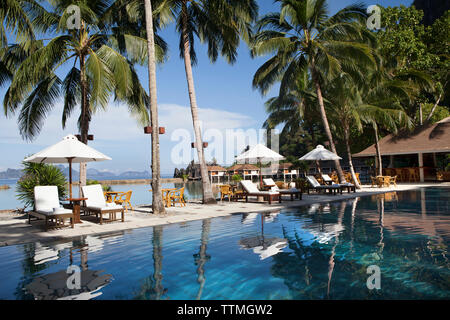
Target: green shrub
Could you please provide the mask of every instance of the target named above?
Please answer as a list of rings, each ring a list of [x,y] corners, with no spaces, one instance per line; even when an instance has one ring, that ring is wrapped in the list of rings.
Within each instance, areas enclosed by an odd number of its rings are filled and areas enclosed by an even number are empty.
[[[63,199],[67,197],[67,181],[62,171],[55,166],[47,164],[22,162],[24,167],[23,172],[24,173],[17,183],[16,191],[18,200],[19,200],[27,207],[34,207],[34,186],[57,186],[60,199]]]
[[[86,185],[94,185],[99,184],[101,185],[104,192],[107,192],[112,191],[112,187],[109,185],[105,185],[101,184],[98,180],[92,180],[88,179],[86,182]]]
[[[298,189],[304,190],[308,188],[308,183],[306,179],[301,178],[297,178],[295,181],[296,187]]]
[[[239,182],[243,180],[243,177],[242,176],[238,174],[234,174],[231,179],[233,180],[231,181],[238,182]]]

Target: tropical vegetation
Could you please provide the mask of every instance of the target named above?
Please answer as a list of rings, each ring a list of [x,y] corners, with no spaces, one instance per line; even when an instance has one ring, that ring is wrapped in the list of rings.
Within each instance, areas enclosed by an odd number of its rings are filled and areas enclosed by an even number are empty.
[[[34,208],[34,186],[57,186],[60,199],[66,198],[67,194],[67,181],[62,171],[58,167],[48,164],[23,162],[23,175],[17,183],[17,198],[27,207]]]
[[[279,95],[267,100],[266,107],[268,117],[264,125],[269,130],[281,125],[280,150],[291,162],[320,143],[329,146],[332,151],[346,156],[354,182],[356,181],[351,155],[375,143],[377,152],[377,174],[381,174],[382,164],[378,142],[381,137],[389,133],[435,122],[449,116],[449,57],[450,11],[446,12],[430,26],[422,25],[423,12],[412,7],[394,7],[382,8],[382,29],[369,32],[367,28],[365,8],[360,5],[354,5],[343,9],[332,16],[328,15],[327,2],[319,0],[304,0],[300,1],[280,0],[281,11],[263,16],[257,23],[251,52],[257,56],[270,54],[271,58],[255,72],[253,84],[265,96],[274,85],[279,85]],[[336,162],[337,172],[341,172],[339,162]]]

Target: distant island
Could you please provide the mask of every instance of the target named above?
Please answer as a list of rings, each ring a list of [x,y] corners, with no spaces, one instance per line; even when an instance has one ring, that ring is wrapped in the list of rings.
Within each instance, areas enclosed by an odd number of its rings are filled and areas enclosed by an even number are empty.
[[[92,168],[88,168],[87,173],[87,178],[94,180],[114,180],[137,179],[151,179],[151,174],[147,171],[128,171],[117,174],[110,171],[101,171]],[[11,179],[18,180],[22,175],[22,169],[14,169],[8,168],[6,171],[0,172],[0,179]],[[56,165],[63,173],[67,178],[69,174],[69,168],[62,165]],[[79,176],[79,172],[72,168],[72,175],[75,179]]]

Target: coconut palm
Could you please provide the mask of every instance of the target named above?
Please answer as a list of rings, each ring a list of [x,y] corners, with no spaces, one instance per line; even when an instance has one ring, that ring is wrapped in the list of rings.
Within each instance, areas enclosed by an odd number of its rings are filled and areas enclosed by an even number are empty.
[[[21,135],[24,139],[31,140],[37,136],[47,115],[52,109],[57,99],[63,96],[64,102],[62,122],[63,129],[68,119],[73,113],[76,107],[80,106],[80,115],[78,121],[82,142],[87,144],[90,122],[93,113],[106,109],[112,97],[118,102],[124,102],[132,113],[136,114],[143,123],[148,123],[148,115],[146,104],[148,97],[141,85],[133,65],[135,51],[131,50],[125,54],[118,45],[120,41],[111,30],[109,21],[112,15],[109,0],[54,0],[52,4],[52,11],[47,14],[52,17],[42,22],[41,29],[47,32],[52,31],[56,35],[50,39],[41,40],[36,43],[34,48],[16,70],[4,99],[4,108],[7,116],[19,110],[18,122]],[[68,9],[69,5],[78,5],[81,14],[79,28],[71,29],[68,23],[72,16]],[[128,47],[138,46],[145,47],[146,39],[129,39]],[[80,185],[86,184],[86,165],[80,165]],[[57,75],[62,72],[66,73],[63,80]]]
[[[149,81],[150,103],[150,112],[152,131],[152,198],[152,210],[154,214],[161,214],[165,213],[165,208],[162,199],[162,189],[160,177],[160,162],[159,139],[158,112],[157,105],[156,69],[155,45],[153,21],[153,12],[151,2],[150,0],[145,0],[146,29],[148,40],[148,65]]]
[[[353,74],[357,73],[358,68],[367,66],[375,63],[370,47],[364,42],[373,38],[365,27],[366,16],[365,9],[362,5],[354,5],[346,7],[329,18],[326,0],[278,0],[281,4],[281,12],[268,14],[261,18],[256,25],[257,31],[252,44],[252,55],[259,56],[274,53],[274,56],[261,66],[255,74],[253,82],[254,87],[259,89],[262,94],[266,94],[274,83],[280,82],[280,91],[281,95],[288,90],[290,84],[300,75],[307,71],[309,76],[313,83],[324,130],[330,143],[332,151],[336,153],[336,149],[327,116],[323,95],[323,87],[325,82],[343,71]],[[345,181],[339,161],[334,161],[341,181]]]
[[[34,29],[39,26],[39,22],[41,22],[49,17],[48,14],[42,6],[36,0],[0,0],[0,21],[2,22],[0,26],[0,47],[4,47],[8,44],[7,33],[15,33],[17,42],[19,42],[30,40],[34,40],[35,36]]]
[[[241,35],[248,42],[251,29],[250,25],[256,18],[258,8],[254,0],[237,0],[233,1],[221,0],[163,0],[157,10],[161,14],[176,20],[177,30],[180,35],[180,55],[184,60],[193,124],[195,136],[195,144],[200,165],[203,191],[203,203],[208,204],[216,202],[209,179],[204,154],[202,138],[198,114],[198,108],[192,66],[197,62],[194,44],[195,37],[208,44],[208,55],[211,61],[215,62],[220,54],[230,63],[235,63]]]
[[[350,144],[351,129],[356,129],[357,133],[362,133],[366,124],[371,124],[374,130],[378,131],[378,127],[382,127],[392,132],[396,132],[399,127],[411,126],[411,121],[399,103],[402,97],[408,96],[408,93],[410,84],[399,81],[390,80],[386,79],[376,86],[372,86],[367,85],[370,81],[362,83],[359,87],[355,80],[347,74],[344,73],[328,83],[326,91],[328,110],[331,110],[331,119],[334,123],[335,132],[341,136],[344,140],[351,174],[357,188],[361,188],[356,177],[353,165]],[[373,73],[379,73],[379,70],[373,70]],[[372,79],[369,73],[368,80]],[[376,141],[378,136],[376,131]]]
[[[311,82],[306,72],[304,73],[291,82],[289,89],[285,90],[278,96],[270,98],[265,104],[266,110],[268,117],[262,126],[266,129],[272,129],[282,123],[284,126],[281,134],[298,132],[300,130],[305,130],[311,135],[312,145],[317,145],[318,138],[316,134],[316,130],[321,130],[320,119],[315,111],[317,103],[316,95],[313,91]]]

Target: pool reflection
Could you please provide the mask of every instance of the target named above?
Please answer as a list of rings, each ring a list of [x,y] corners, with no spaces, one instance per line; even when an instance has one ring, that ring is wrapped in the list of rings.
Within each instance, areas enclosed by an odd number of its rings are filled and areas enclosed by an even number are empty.
[[[414,191],[383,194],[297,208],[264,214],[252,213],[165,226],[158,226],[119,233],[80,237],[68,242],[30,244],[0,248],[0,298],[33,299],[143,299],[148,300],[183,299],[442,299],[450,298],[450,268],[448,248],[450,232],[449,193],[444,189],[425,189]],[[63,287],[68,275],[66,271],[69,265],[79,266],[82,274],[82,290],[75,292]],[[369,290],[366,285],[367,269],[371,265],[379,266],[382,273],[381,290]],[[9,279],[3,274],[11,270]]]

